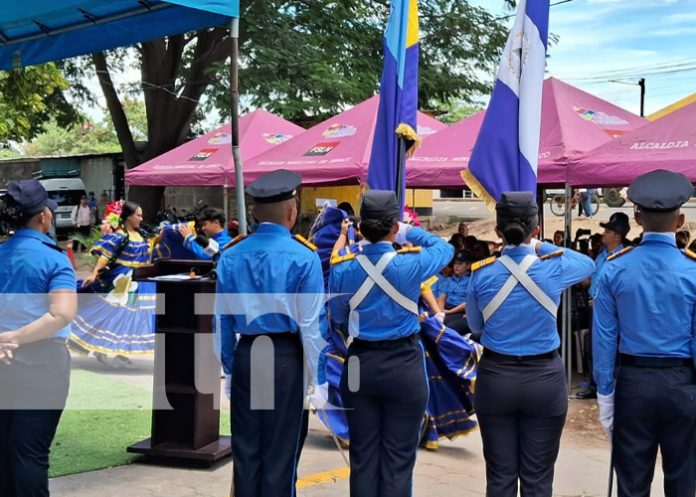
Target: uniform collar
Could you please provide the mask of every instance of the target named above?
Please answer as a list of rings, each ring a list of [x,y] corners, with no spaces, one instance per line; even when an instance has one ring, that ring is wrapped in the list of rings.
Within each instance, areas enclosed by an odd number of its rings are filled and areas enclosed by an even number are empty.
[[[363,254],[379,254],[396,251],[395,250],[391,242],[378,242],[376,243],[367,243],[363,245],[362,250]]]
[[[503,248],[503,254],[508,256],[523,255],[534,255],[535,253],[534,249],[528,245],[522,244],[523,245],[516,246],[508,245]]]
[[[645,232],[642,239],[641,244],[648,242],[664,243],[676,247],[676,233],[666,232],[657,233],[655,232]]]
[[[270,234],[290,236],[291,234],[289,229],[284,226],[278,224],[265,222],[259,225],[254,233],[261,234]]]
[[[14,237],[27,238],[32,238],[37,240],[43,243],[48,243],[54,245],[56,245],[55,241],[47,235],[36,230],[29,228],[21,228],[15,232]]]
[[[623,244],[619,244],[615,249],[610,252],[608,250],[605,246],[604,249],[606,250],[604,250],[607,255],[612,255],[619,252],[624,249],[624,245]]]

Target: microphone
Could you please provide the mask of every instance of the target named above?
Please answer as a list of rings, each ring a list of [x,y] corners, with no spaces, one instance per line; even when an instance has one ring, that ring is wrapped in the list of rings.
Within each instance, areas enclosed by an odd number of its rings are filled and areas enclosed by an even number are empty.
[[[195,242],[203,248],[205,253],[209,256],[214,258],[220,254],[220,248],[218,243],[213,239],[207,237],[201,234],[195,237]]]

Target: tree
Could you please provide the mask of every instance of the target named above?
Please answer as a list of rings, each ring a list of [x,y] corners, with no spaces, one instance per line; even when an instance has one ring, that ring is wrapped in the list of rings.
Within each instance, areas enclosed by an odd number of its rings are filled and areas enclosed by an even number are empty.
[[[301,124],[312,124],[376,94],[383,64],[382,39],[389,11],[390,0],[357,0],[337,2],[325,2],[321,0],[258,0],[247,2],[241,17],[242,61],[240,71],[240,85],[247,108],[263,107]],[[508,32],[501,20],[497,20],[487,11],[461,0],[427,0],[420,2],[420,107],[427,110],[445,110],[454,100],[472,104],[474,97],[489,91],[494,68]],[[204,104],[206,111],[218,109],[223,119],[228,119],[229,86],[225,77],[214,80],[211,96]],[[487,71],[491,78],[484,78]]]
[[[68,84],[57,67],[53,64],[44,64],[0,73],[0,144],[6,144],[10,141],[21,141],[32,138],[42,132],[46,123],[53,119],[62,126],[68,126],[78,121],[78,114],[65,98],[63,91],[68,88]]]

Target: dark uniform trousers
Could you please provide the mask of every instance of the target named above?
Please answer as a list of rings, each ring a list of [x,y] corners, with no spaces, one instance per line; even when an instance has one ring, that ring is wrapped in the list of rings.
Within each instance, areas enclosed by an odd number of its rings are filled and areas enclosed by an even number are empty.
[[[696,493],[696,380],[692,366],[661,368],[620,365],[617,377],[613,441],[614,458],[618,484],[618,497],[649,497],[658,447],[661,452],[664,478],[664,493],[666,497],[693,497]]]
[[[252,345],[255,341],[256,336],[242,336],[235,351],[232,378],[231,405],[232,446],[234,465],[234,497],[295,497],[296,469],[306,432],[308,419],[304,409],[304,360],[302,344],[298,334],[282,333],[269,335],[273,345],[272,357],[260,358],[254,354],[252,365]],[[252,393],[263,395],[261,390],[270,388],[271,384],[274,390],[273,399],[274,409],[255,409],[252,405]]]
[[[350,497],[412,497],[412,477],[419,441],[420,429],[428,399],[428,387],[424,362],[424,351],[416,335],[409,338],[392,341],[370,342],[355,340],[349,348],[346,364],[341,380],[340,390],[344,400],[350,436],[350,460],[351,464],[350,487]],[[351,392],[348,376],[356,373],[349,371],[355,363],[350,360],[355,357],[359,358],[359,388]]]
[[[446,315],[444,319],[444,324],[448,327],[454,330],[461,335],[465,335],[471,332],[466,318],[463,312],[458,313]],[[457,307],[450,304],[446,304],[444,309],[449,310]]]
[[[486,469],[487,489],[485,494],[489,497],[515,497],[518,493],[518,480],[521,497],[551,497],[555,465],[568,407],[564,368],[560,357],[522,361],[493,357],[485,353],[479,365],[475,396],[475,409],[481,432]]]
[[[49,497],[48,483],[49,453],[69,390],[70,366],[70,357],[64,342],[48,340],[22,346],[15,351],[14,359],[11,365],[0,364],[0,497]]]

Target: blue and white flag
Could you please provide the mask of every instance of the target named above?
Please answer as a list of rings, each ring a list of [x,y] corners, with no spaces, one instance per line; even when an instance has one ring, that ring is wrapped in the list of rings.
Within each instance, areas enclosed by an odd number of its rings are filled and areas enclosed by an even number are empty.
[[[520,0],[516,19],[502,55],[496,81],[489,105],[467,169],[462,172],[462,178],[476,195],[493,205],[505,191],[536,191],[538,155],[540,137],[542,92],[548,36],[550,0]]]

